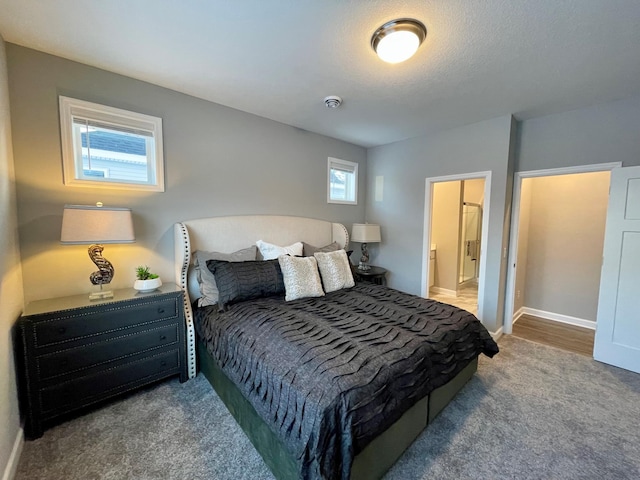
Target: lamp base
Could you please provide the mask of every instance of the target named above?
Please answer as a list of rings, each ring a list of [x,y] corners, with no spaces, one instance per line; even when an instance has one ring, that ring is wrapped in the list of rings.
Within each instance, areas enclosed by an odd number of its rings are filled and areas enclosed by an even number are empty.
[[[89,300],[91,301],[109,299],[114,297],[113,291],[109,290],[103,290],[103,284],[99,284],[99,290],[90,293],[89,296]]]
[[[370,270],[370,267],[368,263],[369,261],[369,255],[368,251],[367,244],[366,242],[363,242],[361,246],[361,251],[362,253],[358,268],[360,269],[358,270],[365,271]]]
[[[113,291],[105,290],[101,290],[99,291],[90,293],[89,296],[89,300],[92,301],[98,300],[109,299],[114,297]]]

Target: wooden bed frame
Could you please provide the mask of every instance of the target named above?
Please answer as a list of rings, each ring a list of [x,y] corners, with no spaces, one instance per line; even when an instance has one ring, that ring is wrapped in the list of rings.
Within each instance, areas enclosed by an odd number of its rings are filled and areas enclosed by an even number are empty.
[[[258,239],[285,246],[300,241],[320,247],[335,241],[347,249],[349,242],[349,233],[342,224],[300,217],[259,215],[253,216],[215,217],[180,222],[174,225],[176,282],[185,292],[184,298],[189,372],[189,378],[194,378],[199,367],[278,480],[296,480],[298,476],[295,461],[268,426],[236,387],[219,368],[202,343],[196,340],[191,307],[191,301],[199,296],[198,284],[192,266],[192,253],[198,250],[230,253],[254,244]],[[396,422],[376,438],[355,457],[352,467],[351,480],[369,480],[381,478],[424,429],[449,402],[474,374],[477,368],[477,357],[453,379],[420,401],[410,409]]]

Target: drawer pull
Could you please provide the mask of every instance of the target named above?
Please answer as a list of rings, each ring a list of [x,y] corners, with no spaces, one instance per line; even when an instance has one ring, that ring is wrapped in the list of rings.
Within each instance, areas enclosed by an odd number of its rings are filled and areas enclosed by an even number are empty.
[[[160,340],[164,340],[162,341],[166,340],[167,336],[166,338],[166,334],[165,336],[164,334],[160,336]]]
[[[163,314],[165,313],[165,309],[163,308],[158,308],[158,312],[159,314]]]

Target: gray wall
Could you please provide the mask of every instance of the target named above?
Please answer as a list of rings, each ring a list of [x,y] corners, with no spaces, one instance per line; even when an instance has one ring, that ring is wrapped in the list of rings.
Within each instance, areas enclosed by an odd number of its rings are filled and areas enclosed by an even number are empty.
[[[0,280],[0,426],[0,472],[3,478],[11,478],[10,465],[8,465],[20,427],[13,359],[13,351],[10,331],[13,325],[22,312],[23,304],[23,291],[19,249],[18,244],[18,229],[14,183],[14,165],[12,149],[8,86],[5,47],[5,43],[0,35]]]
[[[305,216],[342,222],[349,228],[353,222],[363,222],[365,215],[366,149],[126,77],[8,43],[9,82],[17,184],[18,214],[26,301],[89,291],[88,275],[95,270],[83,246],[60,246],[59,242],[62,208],[67,203],[91,204],[101,200],[105,205],[128,206],[133,210],[137,243],[133,245],[108,245],[104,254],[116,267],[116,275],[111,285],[116,288],[130,286],[134,280],[134,266],[147,263],[166,281],[173,281],[173,249],[172,226],[175,221],[200,217],[242,214],[279,214]],[[166,192],[146,193],[122,190],[103,190],[63,186],[58,111],[58,94],[161,117],[163,122]],[[327,156],[359,162],[359,204],[355,206],[326,204]]]
[[[624,166],[640,165],[640,95],[617,101],[585,108],[528,120],[521,123],[519,131],[519,150],[516,162],[517,171],[526,171],[623,161]]]
[[[513,149],[515,125],[510,115],[435,134],[369,149],[367,161],[367,190],[373,192],[376,176],[384,176],[384,193],[382,201],[376,201],[371,194],[367,198],[367,221],[381,224],[383,238],[375,263],[389,269],[389,286],[420,295],[422,270],[425,188],[425,178],[485,171],[492,171],[489,219],[485,291],[483,299],[484,307],[483,321],[491,331],[495,331],[502,325],[504,305],[504,282],[506,262],[502,254],[508,243],[508,221],[510,210],[513,162]]]
[[[596,321],[604,238],[610,180],[610,171],[567,175],[561,175],[528,179],[531,185],[530,218],[528,233],[528,250],[526,260],[526,278],[524,288],[524,306],[547,312],[571,316],[590,321]]]

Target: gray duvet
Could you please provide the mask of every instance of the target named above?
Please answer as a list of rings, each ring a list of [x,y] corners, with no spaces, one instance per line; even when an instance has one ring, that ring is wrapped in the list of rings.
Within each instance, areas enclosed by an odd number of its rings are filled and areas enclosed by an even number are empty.
[[[358,284],[353,288],[330,293],[324,297],[303,299],[286,303],[282,297],[269,297],[232,304],[226,312],[218,312],[214,306],[196,311],[196,326],[209,351],[223,371],[236,385],[298,462],[301,479],[349,479],[353,459],[369,442],[392,424],[409,408],[434,389],[448,382],[481,352],[491,357],[498,352],[498,347],[484,327],[472,314],[454,307],[372,284]]]

